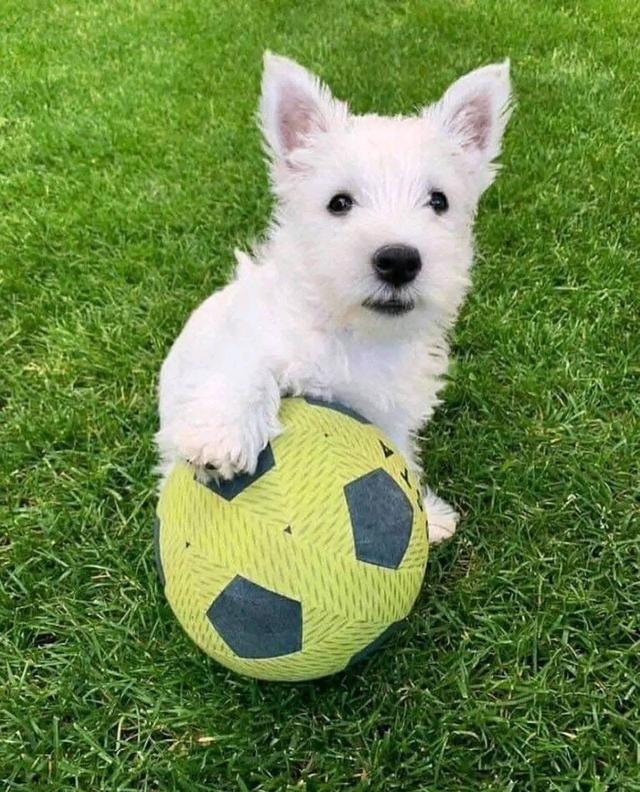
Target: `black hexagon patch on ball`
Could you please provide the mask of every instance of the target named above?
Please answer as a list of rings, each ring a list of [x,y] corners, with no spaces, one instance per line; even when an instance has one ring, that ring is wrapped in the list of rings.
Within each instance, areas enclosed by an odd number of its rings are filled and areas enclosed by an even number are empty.
[[[398,631],[405,620],[401,620],[391,624],[381,632],[381,634],[353,656],[348,663],[348,667],[369,659],[386,643],[388,638]]]
[[[162,588],[164,588],[166,584],[165,574],[163,570],[160,543],[160,538],[161,524],[159,518],[154,519],[153,543],[154,549],[154,556],[158,574]]]
[[[210,622],[231,650],[240,657],[254,659],[274,658],[302,650],[302,608],[300,602],[272,591],[238,575],[225,588],[206,611]]]
[[[356,411],[340,402],[336,401],[327,401],[314,397],[306,395],[304,398],[307,403],[313,406],[320,406],[346,415],[363,424],[370,424],[370,421]]]
[[[228,501],[232,500],[269,471],[276,466],[272,448],[269,443],[261,452],[258,457],[257,464],[255,472],[251,474],[245,473],[235,476],[230,480],[223,480],[217,481],[214,477],[204,485],[210,490]]]
[[[354,539],[356,556],[360,561],[388,568],[399,568],[410,541],[413,521],[413,509],[410,501],[402,489],[384,469],[377,469],[344,486],[344,490],[350,515]]]

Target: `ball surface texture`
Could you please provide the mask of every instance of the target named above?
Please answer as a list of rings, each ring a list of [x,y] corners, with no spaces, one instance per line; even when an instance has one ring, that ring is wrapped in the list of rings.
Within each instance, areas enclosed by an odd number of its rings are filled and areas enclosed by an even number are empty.
[[[343,405],[306,398],[284,398],[279,416],[285,431],[263,450],[255,473],[220,482],[199,483],[190,464],[178,463],[163,484],[158,503],[156,529],[156,559],[167,599],[186,632],[208,654],[231,670],[261,679],[296,681],[325,676],[342,670],[372,653],[410,610],[420,590],[428,555],[428,533],[419,484],[401,455],[379,429]]]

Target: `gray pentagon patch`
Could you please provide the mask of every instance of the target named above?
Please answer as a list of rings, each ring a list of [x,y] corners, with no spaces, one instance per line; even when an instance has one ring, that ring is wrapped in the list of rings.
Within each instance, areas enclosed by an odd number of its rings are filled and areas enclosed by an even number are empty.
[[[413,508],[406,494],[387,472],[379,468],[347,484],[344,489],[350,515],[355,547],[356,557],[361,561],[389,568],[398,568],[403,558],[410,541],[413,521]]]
[[[258,457],[256,471],[252,474],[246,473],[238,475],[230,480],[219,480],[211,479],[204,485],[209,489],[229,502],[268,472],[275,467],[275,460],[270,443],[263,450]]]
[[[380,633],[380,635],[352,657],[348,663],[348,667],[368,659],[376,652],[380,649],[390,636],[397,632],[403,623],[403,620],[391,624]]]
[[[161,524],[159,518],[156,517],[154,521],[153,540],[155,561],[160,582],[163,588],[165,587],[166,581],[162,564],[160,545],[160,538]]]
[[[240,657],[253,659],[278,657],[300,651],[302,647],[302,607],[300,602],[267,589],[243,577],[238,574],[225,588],[212,603],[207,612],[208,619],[221,637],[234,653]]]
[[[313,406],[325,407],[326,408],[346,415],[363,424],[370,424],[371,422],[351,408],[337,401],[325,401],[316,397],[304,396],[305,401]]]

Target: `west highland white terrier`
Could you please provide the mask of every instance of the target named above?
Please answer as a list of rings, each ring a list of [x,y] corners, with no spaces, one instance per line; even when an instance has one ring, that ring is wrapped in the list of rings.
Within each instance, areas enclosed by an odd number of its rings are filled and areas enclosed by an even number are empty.
[[[434,412],[448,363],[447,337],[469,285],[473,253],[472,226],[479,198],[496,176],[496,159],[510,111],[509,61],[477,69],[453,83],[440,100],[413,116],[355,115],[314,76],[291,59],[265,54],[260,116],[277,204],[267,239],[249,255],[236,251],[236,278],[194,311],[162,366],[159,391],[160,429],[156,437],[164,474],[178,458],[190,460],[204,477],[212,474],[227,478],[254,470],[259,453],[282,430],[278,418],[281,395],[304,394],[347,404],[383,429],[418,470],[420,465],[414,446],[415,435]],[[453,535],[459,515],[427,488],[425,498],[431,543]]]

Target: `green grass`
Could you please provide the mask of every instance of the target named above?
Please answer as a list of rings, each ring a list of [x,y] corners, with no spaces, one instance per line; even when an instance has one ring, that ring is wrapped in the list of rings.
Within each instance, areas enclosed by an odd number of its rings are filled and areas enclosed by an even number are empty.
[[[0,10],[0,312],[2,333],[0,391],[0,788],[10,790],[367,790],[640,790],[640,555],[638,486],[640,481],[640,306],[638,4],[633,0],[572,3],[501,0],[362,2],[93,0],[19,0]],[[424,455],[429,481],[466,516],[456,539],[433,553],[423,594],[406,629],[368,665],[318,684],[277,686],[236,678],[199,653],[175,623],[156,581],[151,541],[156,379],[161,360],[189,311],[230,274],[233,245],[246,245],[263,229],[271,205],[254,117],[263,48],[290,54],[320,72],[358,111],[406,112],[433,98],[462,71],[510,54],[519,103],[507,136],[503,174],[480,208],[475,287],[454,336],[456,361],[442,411],[425,432]]]

